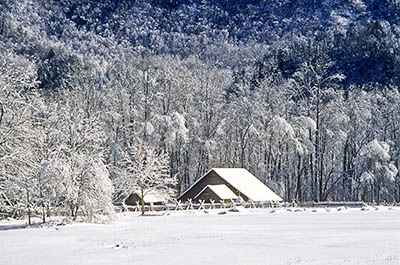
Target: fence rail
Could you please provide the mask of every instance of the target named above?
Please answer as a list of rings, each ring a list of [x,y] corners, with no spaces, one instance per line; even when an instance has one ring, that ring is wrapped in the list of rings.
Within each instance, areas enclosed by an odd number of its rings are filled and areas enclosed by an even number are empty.
[[[211,201],[210,203],[205,203],[204,201],[194,202],[191,201],[183,202],[175,200],[173,202],[169,202],[158,205],[146,204],[144,207],[144,211],[148,212],[151,211],[177,211],[200,210],[223,209],[233,209],[237,207],[250,208],[276,208],[280,207],[289,208],[295,207],[310,208],[324,208],[337,207],[360,208],[368,206],[369,205],[362,201],[350,202],[306,202],[302,203],[290,202],[264,201],[258,201],[236,202],[233,199],[229,202],[220,201],[220,202]],[[141,211],[141,206],[138,201],[137,204],[133,206],[129,206],[120,204],[116,207],[118,212],[125,211],[131,211],[136,212]]]
[[[194,202],[190,201],[184,202],[174,200],[173,202],[169,202],[158,205],[147,204],[143,207],[145,211],[176,211],[201,210],[224,209],[233,209],[237,207],[252,208],[274,208],[282,206],[280,202],[270,201],[256,201],[240,202],[236,202],[232,200],[229,202],[220,201],[220,202],[211,201],[210,203],[205,203],[204,201]],[[117,206],[117,211],[135,211],[133,212],[141,211],[141,205],[137,201],[137,204],[133,206],[129,206],[121,204]]]

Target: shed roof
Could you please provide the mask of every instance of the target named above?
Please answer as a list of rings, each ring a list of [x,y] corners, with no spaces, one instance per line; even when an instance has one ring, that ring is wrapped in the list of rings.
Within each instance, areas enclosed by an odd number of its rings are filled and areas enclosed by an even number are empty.
[[[225,200],[234,199],[239,197],[233,193],[225,184],[220,184],[218,185],[208,185],[201,190],[195,197],[194,199],[195,199],[199,196],[208,188],[217,195],[220,199]]]

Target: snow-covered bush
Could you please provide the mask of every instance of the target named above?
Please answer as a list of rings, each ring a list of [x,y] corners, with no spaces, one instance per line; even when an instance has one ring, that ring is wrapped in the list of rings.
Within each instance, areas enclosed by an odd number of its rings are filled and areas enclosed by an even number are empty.
[[[113,216],[114,210],[112,203],[112,194],[114,190],[112,183],[110,179],[108,170],[103,162],[98,158],[94,158],[87,155],[75,155],[69,160],[65,160],[63,167],[63,174],[65,177],[63,185],[65,189],[65,204],[71,209],[71,215],[75,220],[79,215],[83,215],[87,221],[95,221],[97,215],[102,215]]]

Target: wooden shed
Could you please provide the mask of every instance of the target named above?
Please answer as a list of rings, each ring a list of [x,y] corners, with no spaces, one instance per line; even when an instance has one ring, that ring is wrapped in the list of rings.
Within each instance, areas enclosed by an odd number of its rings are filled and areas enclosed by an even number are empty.
[[[144,197],[144,201],[145,205],[151,205],[149,204],[156,205],[160,205],[166,200],[166,196],[164,196],[161,192],[153,191],[146,191]],[[141,194],[140,190],[136,190],[125,200],[125,204],[128,205],[136,206],[138,202],[139,203],[141,203]]]
[[[257,201],[282,201],[282,198],[279,196],[246,169],[242,168],[213,168],[199,179],[188,189],[179,196],[177,200],[185,201],[189,199],[195,200],[204,200],[209,201],[212,199],[220,198],[226,200],[220,196],[227,197],[232,197],[233,195],[237,198],[240,197],[246,201],[250,200]],[[230,190],[231,194],[228,193],[225,187]]]

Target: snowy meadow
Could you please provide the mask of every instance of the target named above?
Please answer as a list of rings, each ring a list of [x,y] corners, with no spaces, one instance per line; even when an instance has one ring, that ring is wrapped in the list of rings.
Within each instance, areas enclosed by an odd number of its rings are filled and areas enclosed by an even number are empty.
[[[244,209],[239,212],[226,212],[222,215],[220,210],[212,210],[207,213],[194,211],[165,213],[161,215],[139,216],[135,213],[120,214],[112,224],[75,224],[59,226],[21,229],[18,223],[4,222],[0,223],[0,264],[21,265],[19,264],[42,265],[63,264],[67,265],[84,264],[214,264],[354,264],[380,265],[385,264],[400,264],[400,208],[381,207],[377,210],[373,208],[355,209],[333,208],[305,209],[300,208],[290,209]]]

